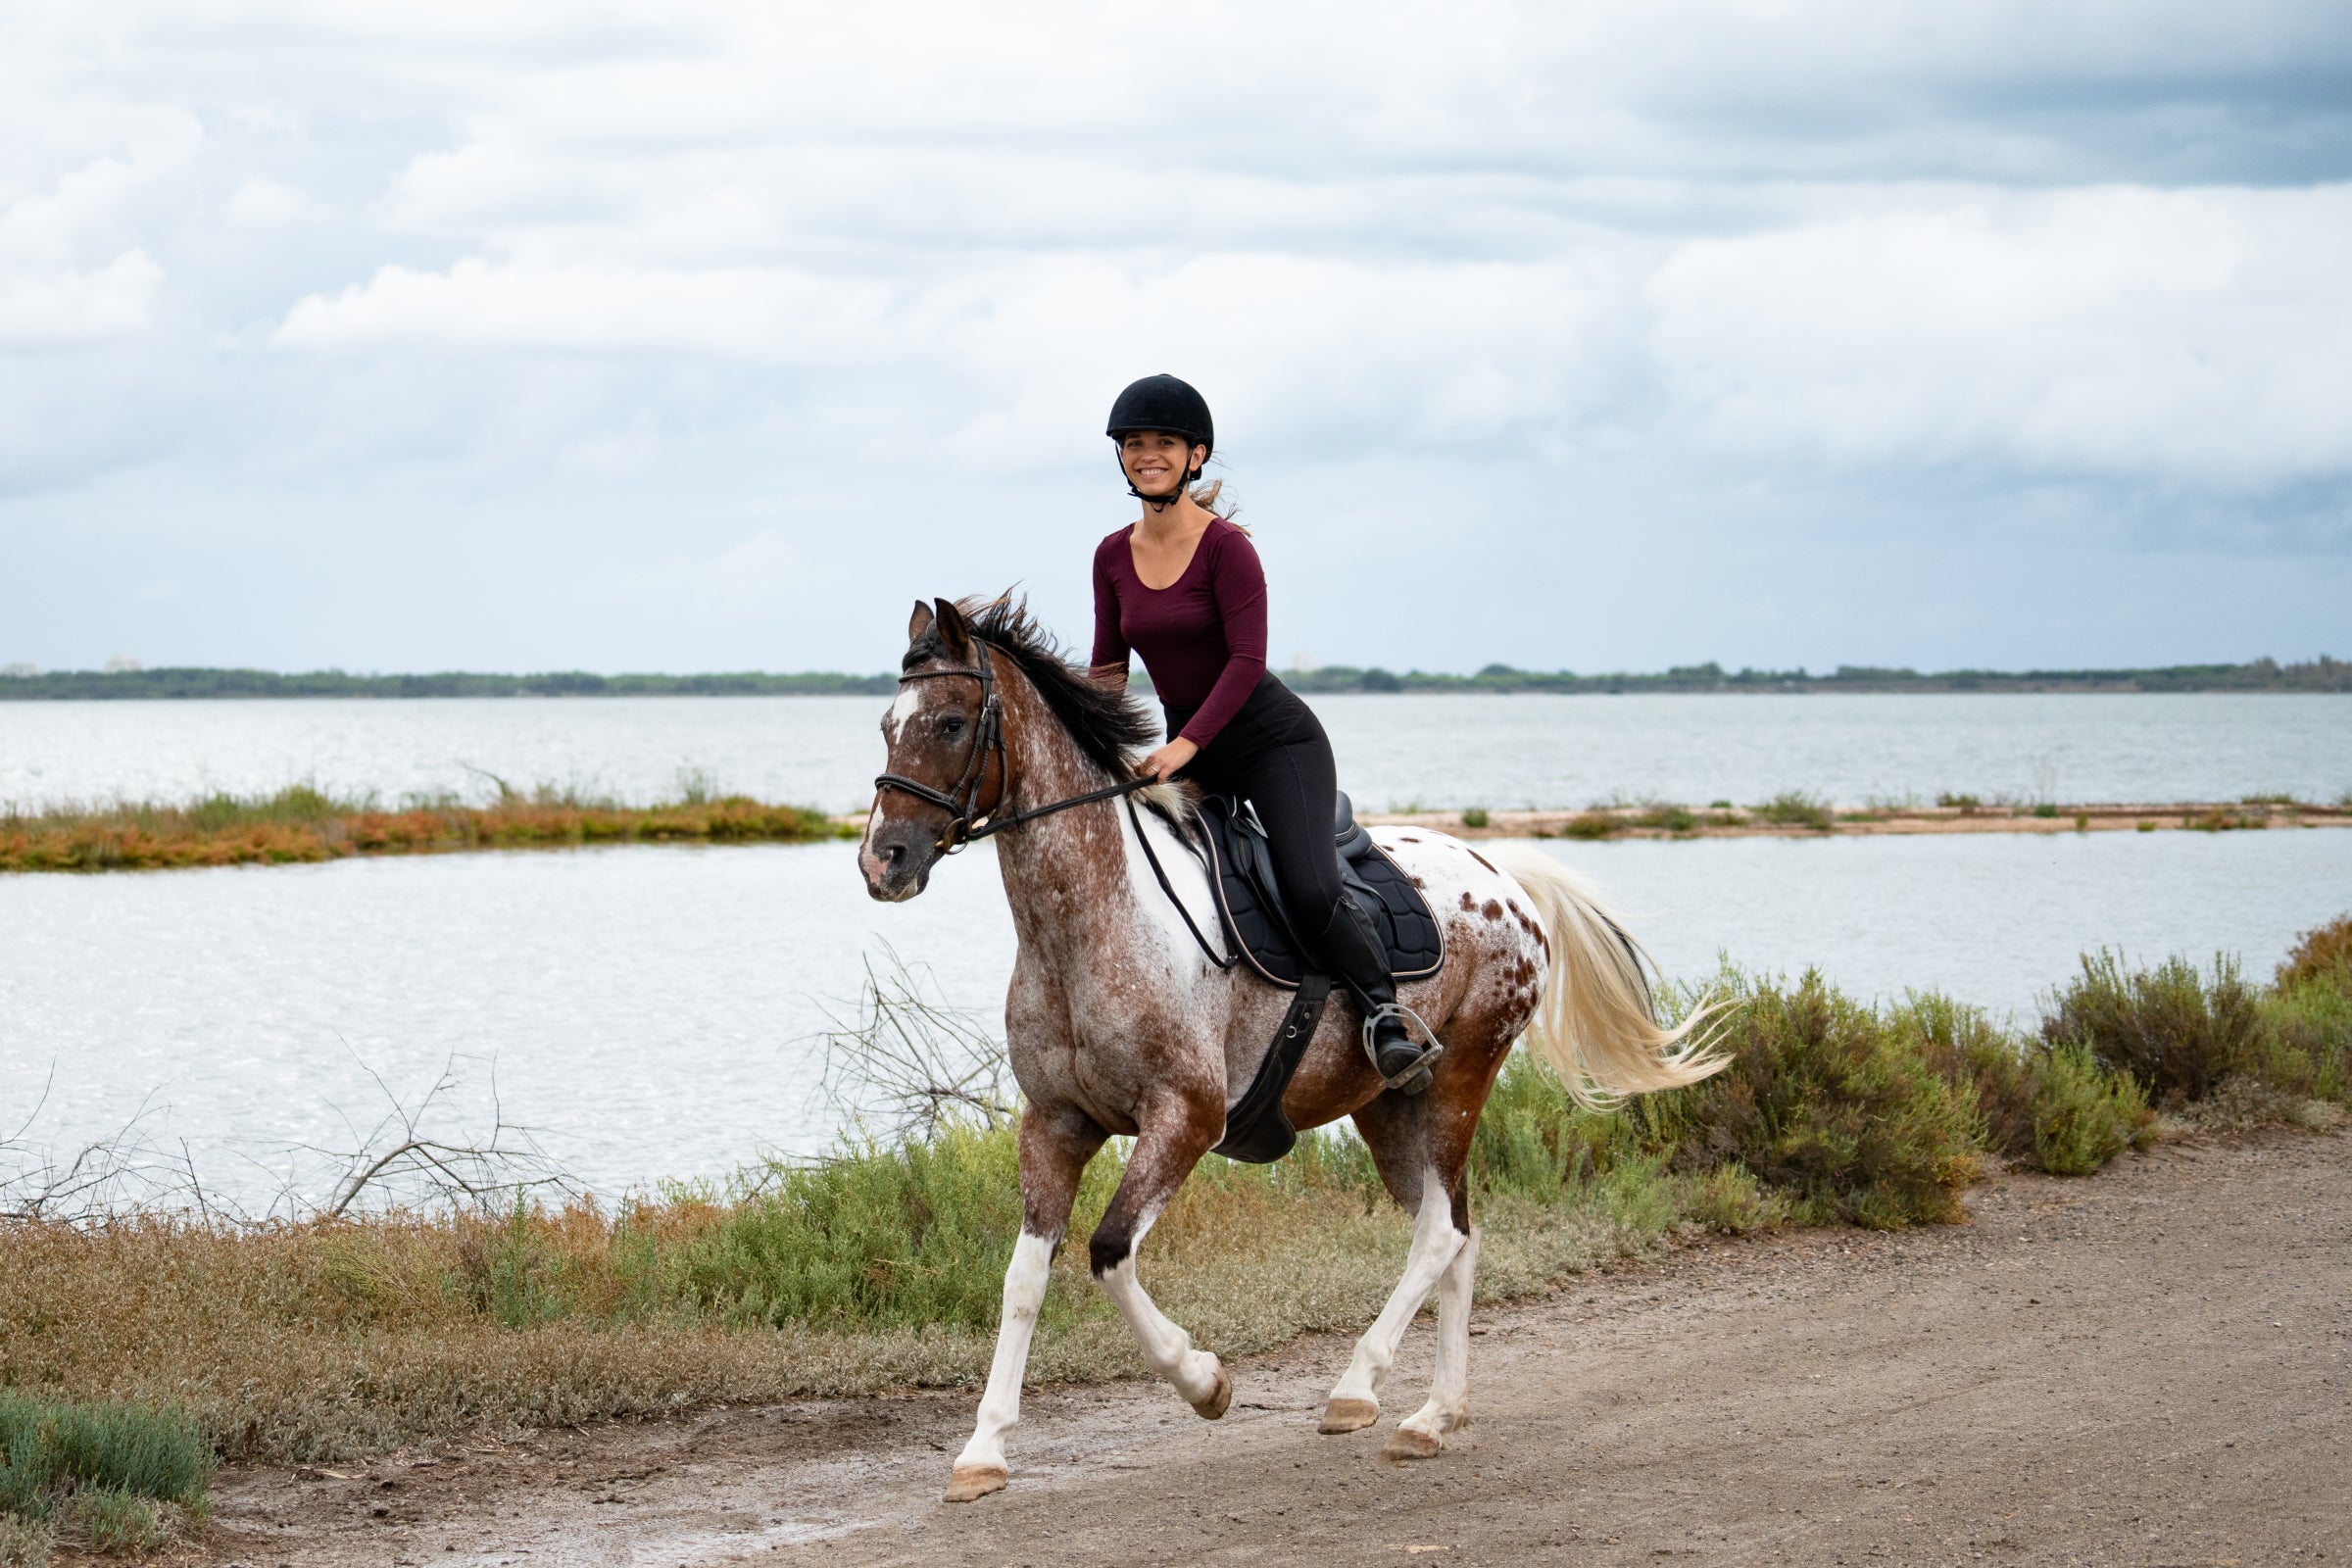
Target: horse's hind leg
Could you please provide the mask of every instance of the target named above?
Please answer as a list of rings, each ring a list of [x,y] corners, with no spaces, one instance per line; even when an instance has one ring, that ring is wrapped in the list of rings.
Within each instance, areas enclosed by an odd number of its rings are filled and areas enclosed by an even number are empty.
[[[1421,1181],[1416,1225],[1403,1275],[1376,1320],[1358,1341],[1348,1368],[1329,1396],[1319,1430],[1327,1434],[1350,1432],[1371,1425],[1379,1415],[1378,1394],[1393,1364],[1402,1335],[1431,1293],[1452,1268],[1468,1238],[1452,1224],[1452,1202],[1438,1172],[1430,1168]]]
[[[1137,1275],[1136,1253],[1147,1232],[1222,1128],[1222,1105],[1216,1106],[1212,1124],[1184,1106],[1170,1107],[1170,1115],[1144,1123],[1120,1184],[1089,1245],[1093,1275],[1128,1323],[1150,1367],[1167,1378],[1200,1417],[1215,1420],[1227,1412],[1233,1385],[1213,1353],[1195,1348],[1188,1333],[1165,1316],[1146,1293]]]
[[[1355,1118],[1392,1196],[1417,1217],[1403,1275],[1376,1320],[1358,1341],[1348,1366],[1328,1398],[1319,1429],[1326,1434],[1348,1433],[1372,1425],[1379,1416],[1379,1396],[1403,1334],[1434,1289],[1450,1277],[1468,1244],[1466,1170],[1467,1137],[1432,1137],[1430,1127],[1459,1120],[1444,1101],[1442,1082],[1438,1091],[1409,1102],[1386,1095],[1357,1112]],[[1460,1326],[1466,1351],[1466,1286]]]
[[[1074,1110],[1047,1113],[1033,1103],[1023,1114],[1019,1138],[1023,1222],[1005,1277],[999,1337],[973,1435],[956,1459],[946,1501],[969,1501],[1004,1488],[1007,1477],[1003,1434],[1018,1422],[1022,1380],[1035,1324],[1048,1286],[1052,1261],[1065,1231],[1081,1172],[1107,1135],[1089,1118]]]
[[[1469,1348],[1469,1317],[1480,1238],[1474,1226],[1439,1283],[1438,1351],[1431,1396],[1422,1408],[1401,1422],[1384,1451],[1396,1458],[1431,1458],[1444,1449],[1450,1435],[1468,1427],[1467,1367]]]

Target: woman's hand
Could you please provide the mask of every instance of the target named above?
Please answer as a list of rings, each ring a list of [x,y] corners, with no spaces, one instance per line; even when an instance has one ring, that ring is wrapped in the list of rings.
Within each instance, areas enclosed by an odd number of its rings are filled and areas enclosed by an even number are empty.
[[[1179,736],[1147,757],[1142,765],[1143,771],[1163,783],[1197,757],[1200,749],[1197,744],[1186,738]]]

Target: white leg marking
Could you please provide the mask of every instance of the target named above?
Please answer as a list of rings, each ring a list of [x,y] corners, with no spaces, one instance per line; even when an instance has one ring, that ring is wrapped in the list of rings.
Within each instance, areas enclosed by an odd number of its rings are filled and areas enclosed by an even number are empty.
[[[1406,1328],[1459,1252],[1466,1239],[1452,1227],[1450,1201],[1439,1174],[1432,1169],[1424,1175],[1422,1200],[1403,1275],[1378,1318],[1357,1343],[1348,1367],[1329,1398],[1358,1400],[1376,1405],[1379,1390],[1393,1364],[1396,1350]]]
[[[1443,1446],[1446,1436],[1468,1426],[1467,1369],[1470,1309],[1480,1236],[1474,1228],[1439,1283],[1439,1340],[1435,1374],[1430,1398],[1421,1409],[1400,1423],[1400,1430],[1423,1433]]]
[[[1133,1251],[1114,1268],[1098,1279],[1133,1332],[1149,1366],[1169,1379],[1183,1398],[1198,1407],[1207,1404],[1216,1394],[1223,1374],[1215,1354],[1194,1348],[1189,1333],[1164,1316],[1140,1285]]]
[[[1018,1422],[1023,1375],[1037,1317],[1049,1282],[1053,1249],[1047,1240],[1024,1231],[1018,1238],[1005,1277],[1000,1333],[973,1435],[955,1463],[959,1474],[969,1468],[1006,1470],[1002,1435]]]

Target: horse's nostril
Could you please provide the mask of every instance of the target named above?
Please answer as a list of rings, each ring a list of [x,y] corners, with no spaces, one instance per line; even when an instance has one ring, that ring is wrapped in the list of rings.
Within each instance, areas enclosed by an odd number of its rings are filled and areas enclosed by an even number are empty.
[[[905,856],[905,847],[901,845],[893,845],[886,848],[883,853],[883,858],[887,863],[894,866],[903,860]]]

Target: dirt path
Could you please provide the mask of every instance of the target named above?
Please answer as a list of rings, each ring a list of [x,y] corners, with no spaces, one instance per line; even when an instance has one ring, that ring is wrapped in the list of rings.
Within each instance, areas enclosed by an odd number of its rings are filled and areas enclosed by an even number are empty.
[[[1975,1195],[1976,1224],[1901,1235],[1831,1232],[1706,1246],[1584,1281],[1549,1300],[1483,1313],[1473,1358],[1474,1446],[1417,1466],[1379,1458],[1385,1429],[1421,1399],[1432,1337],[1425,1320],[1408,1338],[1381,1429],[1339,1439],[1315,1436],[1313,1419],[1347,1346],[1322,1339],[1236,1366],[1237,1403],[1224,1422],[1203,1425],[1155,1383],[1032,1394],[1007,1493],[956,1509],[935,1500],[971,1418],[971,1392],[715,1412],[383,1461],[342,1475],[241,1468],[222,1477],[206,1561],[249,1564],[652,1565],[803,1561],[832,1564],[1435,1561],[1450,1563],[2272,1563],[2347,1559],[2352,1543],[2352,1133],[2165,1148],[2085,1182],[2012,1176]]]

